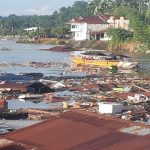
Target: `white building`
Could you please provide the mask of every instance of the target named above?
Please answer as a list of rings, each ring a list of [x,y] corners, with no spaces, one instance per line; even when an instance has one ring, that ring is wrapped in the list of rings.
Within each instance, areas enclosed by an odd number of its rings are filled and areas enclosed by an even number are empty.
[[[38,27],[32,27],[24,29],[25,31],[30,32],[35,32],[40,28]]]
[[[104,114],[112,114],[121,113],[123,109],[123,105],[120,103],[109,103],[105,102],[103,103],[98,103],[99,107],[99,113]]]
[[[104,15],[106,16],[85,16],[74,19],[73,19],[67,23],[71,25],[71,29],[72,35],[74,40],[78,41],[87,40],[93,40],[91,39],[98,40],[111,40],[111,39],[107,34],[107,30],[110,28],[122,28],[128,30],[129,26],[129,20],[125,20],[124,17],[120,17],[116,16]]]

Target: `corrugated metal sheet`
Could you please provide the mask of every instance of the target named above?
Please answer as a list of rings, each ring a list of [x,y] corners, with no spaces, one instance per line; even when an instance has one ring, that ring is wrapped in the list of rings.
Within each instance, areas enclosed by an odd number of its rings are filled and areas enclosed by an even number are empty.
[[[122,132],[128,133],[136,135],[144,136],[145,135],[149,135],[150,133],[150,128],[146,128],[139,126],[133,126],[131,127],[127,127],[120,130]]]
[[[54,117],[44,122],[24,129],[9,133],[4,137],[27,145],[31,145],[38,148],[36,149],[39,150],[94,150],[149,150],[150,145],[150,141],[148,137],[142,136],[137,136],[118,131],[120,128],[124,128],[125,126],[129,126],[129,122],[122,122],[117,119],[113,119],[103,118],[98,115],[89,114],[89,112],[85,113],[78,112],[74,111],[70,111],[62,114],[59,116]],[[133,126],[132,129],[136,129]],[[144,131],[139,132],[145,132]]]

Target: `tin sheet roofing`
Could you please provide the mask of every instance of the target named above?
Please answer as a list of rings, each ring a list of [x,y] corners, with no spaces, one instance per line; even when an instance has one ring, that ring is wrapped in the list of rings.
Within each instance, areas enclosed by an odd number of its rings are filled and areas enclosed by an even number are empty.
[[[46,121],[36,125],[20,130],[5,135],[5,139],[6,138],[28,145],[36,146],[38,150],[47,150],[51,149],[56,150],[121,150],[141,150],[141,149],[145,150],[149,150],[150,144],[149,138],[144,136],[139,136],[125,133],[118,130],[130,124],[127,122],[119,121],[111,119],[104,118],[98,117],[100,116],[89,115],[74,111],[70,111],[62,114],[60,116],[54,117]]]
[[[146,128],[139,126],[133,126],[131,127],[127,127],[120,130],[122,132],[128,133],[136,135],[144,136],[145,135],[149,135],[150,133],[150,128]]]

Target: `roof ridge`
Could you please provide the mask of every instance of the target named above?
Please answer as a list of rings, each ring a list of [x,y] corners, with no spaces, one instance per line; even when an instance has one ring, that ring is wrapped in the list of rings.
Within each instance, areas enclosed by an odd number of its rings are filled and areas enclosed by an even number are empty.
[[[106,22],[106,18],[103,18],[103,15],[99,15],[98,17],[104,21],[105,22]]]

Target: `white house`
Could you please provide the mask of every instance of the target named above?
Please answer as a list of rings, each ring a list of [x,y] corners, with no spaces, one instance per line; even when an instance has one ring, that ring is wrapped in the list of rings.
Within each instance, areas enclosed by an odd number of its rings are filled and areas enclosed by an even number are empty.
[[[85,16],[70,20],[67,24],[69,24],[71,25],[71,29],[72,35],[74,40],[78,41],[87,40],[93,40],[91,39],[98,40],[111,40],[111,39],[107,34],[107,30],[110,28],[122,28],[128,30],[129,28],[129,20],[125,20],[124,17],[112,16],[108,15],[104,15],[102,16]]]

